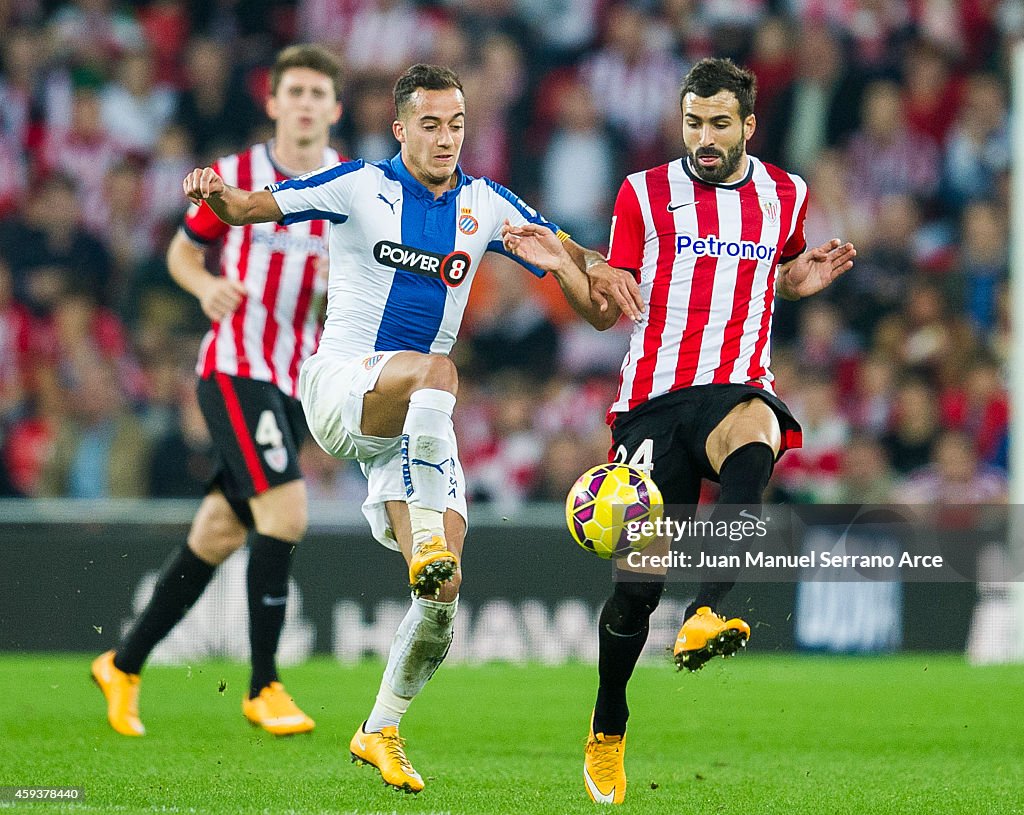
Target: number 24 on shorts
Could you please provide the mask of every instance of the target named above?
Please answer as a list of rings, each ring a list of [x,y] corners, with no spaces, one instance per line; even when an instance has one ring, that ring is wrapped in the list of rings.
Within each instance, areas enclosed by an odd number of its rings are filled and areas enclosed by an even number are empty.
[[[653,469],[653,439],[647,437],[636,449],[627,462],[628,452],[625,445],[619,445],[616,450],[614,461],[620,463],[625,463],[634,467],[650,477]]]

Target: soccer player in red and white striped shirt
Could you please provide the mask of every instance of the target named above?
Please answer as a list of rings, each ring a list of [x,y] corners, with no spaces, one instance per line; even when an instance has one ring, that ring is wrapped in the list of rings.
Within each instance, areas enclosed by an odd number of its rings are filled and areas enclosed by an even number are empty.
[[[252,664],[250,692],[243,702],[244,716],[275,735],[308,732],[315,722],[298,708],[279,681],[274,658],[285,616],[291,553],[307,529],[306,489],[298,463],[298,449],[307,431],[296,391],[299,365],[316,350],[320,307],[326,284],[320,273],[327,254],[327,223],[320,219],[292,225],[265,224],[229,228],[205,204],[191,208],[168,250],[168,266],[174,280],[197,298],[213,326],[202,343],[198,366],[198,397],[218,455],[218,470],[195,518],[187,542],[164,569],[148,605],[119,646],[93,662],[93,675],[107,697],[109,724],[124,735],[143,735],[137,708],[139,673],[150,652],[182,618],[207,586],[216,567],[251,537],[247,576]],[[267,113],[275,124],[275,139],[219,160],[214,166],[231,184],[257,189],[340,161],[328,144],[330,127],[340,118],[340,69],[334,58],[321,48],[306,45],[289,47],[279,54],[271,73]],[[221,275],[210,275],[205,268],[205,249],[214,243],[220,247]]]
[[[755,77],[726,59],[705,59],[695,65],[683,82],[680,97],[685,149],[682,159],[627,177],[616,199],[608,264],[624,271],[621,279],[591,273],[592,311],[583,315],[598,328],[608,328],[620,316],[615,287],[629,286],[647,309],[629,314],[636,324],[622,367],[618,394],[609,412],[613,438],[612,457],[649,472],[669,505],[697,505],[702,477],[721,483],[721,495],[714,520],[759,518],[762,496],[777,456],[800,443],[800,426],[774,392],[770,363],[770,337],[775,294],[794,300],[820,291],[853,265],[854,247],[836,240],[807,251],[802,230],[808,192],[802,179],[745,153],[754,129]],[[649,617],[663,592],[664,574],[619,562],[620,569],[642,572],[618,581],[600,616],[599,688],[583,772],[588,793],[595,801],[621,803],[625,793],[624,740],[627,717],[626,686],[647,638]],[[740,619],[726,620],[713,612],[733,584],[726,575],[703,580],[684,620],[675,649],[677,665],[695,671],[714,654],[732,653],[749,638],[749,626]],[[549,256],[558,253],[555,244],[528,226],[510,230],[520,238],[519,251],[544,268],[535,250],[542,237]],[[667,539],[647,552],[667,554]],[[630,275],[640,288],[624,282]]]

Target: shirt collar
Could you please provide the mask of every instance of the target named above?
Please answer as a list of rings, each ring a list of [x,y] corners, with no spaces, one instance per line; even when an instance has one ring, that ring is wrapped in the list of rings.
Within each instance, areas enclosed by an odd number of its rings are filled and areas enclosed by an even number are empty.
[[[439,197],[435,199],[434,193],[413,176],[406,167],[399,151],[388,163],[394,176],[398,179],[404,188],[416,197],[425,198],[431,201],[445,202],[458,194],[465,182],[466,178],[460,166],[456,165],[456,183],[455,187],[446,191]]]
[[[280,164],[275,158],[274,153],[275,138],[272,138],[263,144],[268,160],[277,173],[287,178],[295,178],[312,171],[306,171],[294,172]],[[325,146],[323,153],[323,160],[320,167],[325,167],[336,162],[330,146]]]

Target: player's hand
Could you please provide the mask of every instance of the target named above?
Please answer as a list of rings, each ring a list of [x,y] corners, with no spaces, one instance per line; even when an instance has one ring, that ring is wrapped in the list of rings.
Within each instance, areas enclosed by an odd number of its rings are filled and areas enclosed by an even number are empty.
[[[502,239],[505,250],[520,259],[547,272],[555,272],[566,262],[573,262],[558,236],[548,228],[537,224],[528,223],[518,226],[513,226],[506,220],[502,228]]]
[[[183,181],[183,188],[186,196],[196,205],[200,205],[202,201],[214,196],[220,195],[225,191],[226,186],[222,178],[210,167],[194,169]]]
[[[824,289],[842,274],[853,267],[856,251],[852,243],[844,243],[836,238],[828,242],[805,252],[799,256],[786,268],[780,267],[779,291],[783,297],[794,299],[810,296]]]
[[[246,288],[240,281],[223,277],[211,277],[209,282],[205,287],[199,300],[203,313],[213,322],[218,322],[235,312],[246,295]]]
[[[587,274],[591,282],[591,299],[599,308],[601,312],[606,312],[609,306],[609,299],[613,300],[627,317],[635,323],[642,321],[642,314],[646,307],[638,285],[633,275],[624,270],[610,266],[605,261],[588,265]]]

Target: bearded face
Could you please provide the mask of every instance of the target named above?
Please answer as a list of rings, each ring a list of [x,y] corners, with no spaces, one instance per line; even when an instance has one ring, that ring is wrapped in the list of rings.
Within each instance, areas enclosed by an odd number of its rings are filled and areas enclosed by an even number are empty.
[[[698,178],[709,183],[727,183],[738,180],[746,169],[745,158],[745,144],[753,133],[755,124],[753,114],[742,120],[739,111],[739,103],[733,92],[721,91],[710,97],[699,97],[692,93],[685,95],[682,106],[684,147],[691,168]]]

